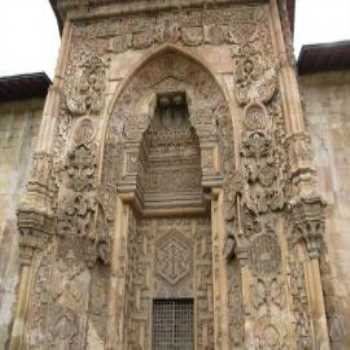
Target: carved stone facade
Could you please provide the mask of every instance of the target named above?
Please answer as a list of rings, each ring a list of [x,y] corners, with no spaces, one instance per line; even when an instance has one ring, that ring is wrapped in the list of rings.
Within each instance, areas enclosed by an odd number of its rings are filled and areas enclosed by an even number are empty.
[[[32,175],[18,212],[19,244],[22,262],[16,309],[9,349],[59,349],[158,350],[151,339],[158,325],[153,322],[152,305],[159,300],[190,300],[193,305],[193,345],[196,350],[260,349],[331,349],[319,263],[327,254],[325,239],[325,204],[316,191],[310,141],[305,129],[298,91],[284,36],[285,14],[274,0],[247,4],[234,1],[187,1],[183,7],[174,7],[171,1],[132,1],[127,5],[120,1],[93,2],[62,0],[57,2],[62,16],[67,15],[57,76],[48,98]]]

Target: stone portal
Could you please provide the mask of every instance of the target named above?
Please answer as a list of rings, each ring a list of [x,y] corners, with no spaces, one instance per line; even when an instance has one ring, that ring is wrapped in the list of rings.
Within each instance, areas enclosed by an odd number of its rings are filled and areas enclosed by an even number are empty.
[[[169,0],[159,1],[105,1],[57,0],[58,6],[65,21],[62,49],[54,85],[48,95],[31,177],[18,212],[19,244],[21,271],[10,349],[133,350],[156,350],[172,347],[180,341],[181,349],[210,350],[249,349],[330,349],[319,262],[325,251],[325,205],[316,191],[310,139],[306,132],[293,64],[289,26],[284,1],[178,1]]]

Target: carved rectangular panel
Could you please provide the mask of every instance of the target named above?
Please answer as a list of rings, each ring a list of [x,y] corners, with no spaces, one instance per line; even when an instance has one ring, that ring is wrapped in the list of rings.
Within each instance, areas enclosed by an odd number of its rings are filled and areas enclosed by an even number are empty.
[[[193,299],[159,299],[153,302],[153,343],[152,350],[193,350]]]

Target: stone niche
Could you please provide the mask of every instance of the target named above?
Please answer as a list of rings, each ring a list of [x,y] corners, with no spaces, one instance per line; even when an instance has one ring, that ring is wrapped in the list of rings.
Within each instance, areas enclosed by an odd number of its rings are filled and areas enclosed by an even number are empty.
[[[182,207],[186,205],[186,202],[200,205],[202,199],[201,172],[201,162],[199,140],[193,127],[190,122],[189,113],[185,93],[170,93],[157,96],[156,106],[152,120],[148,128],[144,134],[139,160],[139,169],[141,172],[138,178],[141,189],[142,188],[144,204],[145,207]]]

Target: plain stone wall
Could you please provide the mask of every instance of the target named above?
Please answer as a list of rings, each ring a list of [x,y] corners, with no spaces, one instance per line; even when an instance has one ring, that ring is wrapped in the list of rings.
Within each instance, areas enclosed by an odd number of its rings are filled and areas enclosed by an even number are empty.
[[[43,107],[44,103],[44,99],[34,99],[30,100],[18,101],[4,103],[0,103],[0,349],[5,349],[14,309],[15,295],[18,282],[18,273],[19,271],[18,260],[16,218],[16,208],[19,199],[25,188],[25,184],[28,178],[32,157],[34,151],[40,124]]]
[[[330,322],[330,334],[334,343],[332,349],[350,349],[350,236],[350,71],[339,71],[305,75],[300,78],[300,82],[305,110],[305,116],[312,139],[315,156],[315,163],[319,177],[319,190],[328,203],[327,237],[329,262],[328,267],[323,265],[323,272],[327,279],[324,284],[327,307],[330,313],[334,313]]]

